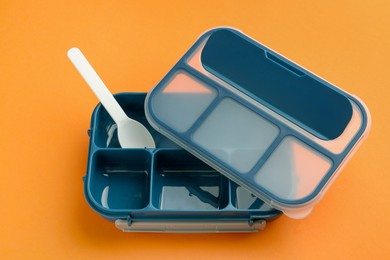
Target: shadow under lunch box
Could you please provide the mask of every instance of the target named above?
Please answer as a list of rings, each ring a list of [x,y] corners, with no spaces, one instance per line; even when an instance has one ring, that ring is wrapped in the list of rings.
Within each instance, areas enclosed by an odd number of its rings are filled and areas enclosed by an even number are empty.
[[[252,232],[264,229],[266,222],[274,219],[279,216],[281,212],[272,208],[243,188],[233,182],[156,131],[147,122],[144,111],[144,104],[146,93],[121,93],[114,96],[130,118],[134,119],[145,125],[152,135],[156,144],[156,148],[139,149],[135,148],[120,148],[117,136],[117,129],[116,125],[103,106],[99,104],[92,113],[91,126],[89,131],[90,141],[87,175],[84,179],[85,196],[90,206],[103,217],[110,221],[115,221],[116,227],[124,231],[161,232]]]

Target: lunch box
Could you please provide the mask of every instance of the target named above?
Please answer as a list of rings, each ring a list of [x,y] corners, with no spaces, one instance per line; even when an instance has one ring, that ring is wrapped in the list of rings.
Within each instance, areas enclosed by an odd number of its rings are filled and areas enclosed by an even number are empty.
[[[153,89],[147,93],[119,93],[115,97],[128,116],[143,124],[150,132],[156,144],[156,148],[120,148],[116,132],[116,125],[103,107],[99,104],[93,112],[89,131],[90,139],[87,173],[84,178],[85,196],[91,207],[107,220],[115,222],[116,227],[124,231],[163,232],[251,232],[263,229],[266,223],[278,217],[282,212],[291,218],[305,218],[321,199],[358,147],[367,136],[371,125],[370,115],[366,106],[359,98],[344,91],[296,64],[237,30],[230,28],[217,28],[204,33]]]
[[[121,93],[114,96],[128,116],[143,124],[151,132],[156,144],[156,148],[120,148],[116,131],[116,125],[103,106],[99,104],[93,112],[89,132],[90,140],[87,173],[84,179],[84,186],[85,196],[91,208],[109,221],[115,222],[116,227],[124,231],[137,232],[252,232],[264,229],[267,222],[276,218],[282,213],[272,208],[243,188],[230,180],[162,135],[151,127],[145,118],[144,107],[146,93]]]

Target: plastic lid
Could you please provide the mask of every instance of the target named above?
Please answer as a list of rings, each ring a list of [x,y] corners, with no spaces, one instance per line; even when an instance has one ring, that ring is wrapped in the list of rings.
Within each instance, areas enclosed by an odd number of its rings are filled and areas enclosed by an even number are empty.
[[[309,214],[312,208],[320,199],[356,145],[368,131],[369,117],[364,105],[360,101],[237,31],[230,29],[216,29],[204,34],[153,90],[148,94],[145,109],[148,121],[157,130],[266,202],[293,218],[302,218]]]

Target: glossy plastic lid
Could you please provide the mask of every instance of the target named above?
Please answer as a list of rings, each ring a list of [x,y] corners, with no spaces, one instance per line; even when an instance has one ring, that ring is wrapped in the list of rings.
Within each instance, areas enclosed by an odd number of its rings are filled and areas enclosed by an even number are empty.
[[[145,104],[146,115],[149,122],[154,128],[263,200],[293,218],[301,218],[307,216],[313,207],[320,199],[353,151],[368,131],[370,121],[368,112],[362,102],[281,56],[243,34],[232,29],[223,28],[210,31],[201,36],[198,40],[154,89],[149,92]]]

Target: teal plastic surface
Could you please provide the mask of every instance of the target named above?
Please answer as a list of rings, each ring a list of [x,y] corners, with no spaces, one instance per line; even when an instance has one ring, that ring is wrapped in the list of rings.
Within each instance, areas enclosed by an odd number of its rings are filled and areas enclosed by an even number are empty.
[[[102,216],[111,221],[116,221],[117,227],[125,231],[170,232],[251,232],[264,227],[264,223],[259,226],[258,221],[269,221],[280,215],[280,211],[273,209],[244,189],[226,178],[218,172],[175,144],[155,130],[148,124],[144,112],[144,104],[146,93],[122,93],[115,96],[119,103],[130,117],[144,124],[151,133],[156,144],[156,149],[142,149],[120,148],[116,132],[116,125],[103,107],[99,104],[93,112],[91,122],[89,155],[87,173],[84,179],[85,197],[92,208]]]
[[[259,49],[256,45],[228,30],[220,30],[210,35],[201,53],[201,61],[205,69],[211,73],[223,79],[269,107],[318,137],[327,140],[332,140],[340,136],[348,124],[352,116],[352,106],[347,97],[335,89],[327,87],[327,85],[313,77],[308,76],[298,68],[288,63],[263,49]]]
[[[155,129],[264,201],[294,218],[301,218],[307,216],[322,197],[360,143],[367,135],[370,125],[370,117],[366,107],[359,99],[345,92],[238,31],[228,28],[220,28],[208,32],[201,36],[189,50],[168,73],[156,87],[149,92],[145,106],[146,115],[149,122]]]

